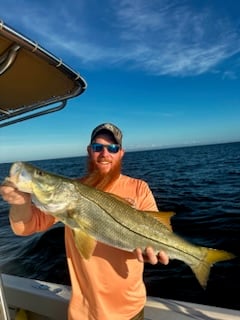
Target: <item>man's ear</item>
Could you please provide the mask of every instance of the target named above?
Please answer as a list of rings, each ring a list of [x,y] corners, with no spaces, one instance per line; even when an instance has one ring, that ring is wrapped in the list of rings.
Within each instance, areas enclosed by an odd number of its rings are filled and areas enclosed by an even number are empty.
[[[90,154],[90,152],[91,148],[89,144],[87,147],[87,152],[89,156]]]
[[[121,157],[122,159],[125,153],[125,150],[123,149],[121,149]]]

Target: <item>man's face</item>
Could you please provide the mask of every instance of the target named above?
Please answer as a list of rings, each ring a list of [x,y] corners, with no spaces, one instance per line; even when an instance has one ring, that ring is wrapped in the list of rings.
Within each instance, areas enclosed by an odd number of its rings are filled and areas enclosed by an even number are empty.
[[[118,152],[116,153],[112,153],[108,151],[106,147],[104,147],[101,151],[97,152],[94,152],[91,147],[92,146],[88,146],[88,152],[90,160],[95,170],[97,169],[100,174],[106,174],[110,172],[110,171],[114,171],[115,168],[119,168],[121,163],[122,158],[124,154],[124,150],[120,148]],[[115,144],[115,143],[111,136],[107,134],[100,134],[95,138],[94,143],[97,143],[105,145]]]

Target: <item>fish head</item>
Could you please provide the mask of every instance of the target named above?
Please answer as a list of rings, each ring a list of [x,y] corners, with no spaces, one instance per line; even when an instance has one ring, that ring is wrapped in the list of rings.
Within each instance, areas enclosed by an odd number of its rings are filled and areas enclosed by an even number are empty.
[[[71,193],[73,185],[72,186],[70,182],[71,180],[61,176],[53,174],[43,170],[36,167],[31,164],[23,162],[15,162],[10,169],[10,177],[7,178],[7,183],[11,183],[14,187],[20,191],[25,192],[31,194],[33,203],[39,208],[44,211],[47,211],[53,213],[57,213],[66,209],[70,202],[70,199],[73,200],[72,197],[68,197]]]

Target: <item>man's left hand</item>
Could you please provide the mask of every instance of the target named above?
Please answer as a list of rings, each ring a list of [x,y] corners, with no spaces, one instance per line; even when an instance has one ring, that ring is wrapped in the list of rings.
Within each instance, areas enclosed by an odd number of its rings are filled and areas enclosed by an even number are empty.
[[[147,247],[144,252],[139,248],[136,249],[135,252],[137,259],[141,262],[147,262],[154,265],[155,264],[156,264],[159,262],[164,265],[167,265],[169,262],[169,258],[167,254],[163,251],[161,251],[156,255],[154,251],[151,247]]]

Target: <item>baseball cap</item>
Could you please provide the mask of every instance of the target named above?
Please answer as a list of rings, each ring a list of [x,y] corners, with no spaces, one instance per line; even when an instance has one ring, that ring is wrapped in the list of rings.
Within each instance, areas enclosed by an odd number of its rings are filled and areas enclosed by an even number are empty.
[[[117,144],[122,145],[122,133],[120,129],[116,126],[111,123],[104,123],[99,125],[92,131],[91,138],[91,144],[96,137],[98,135],[101,133],[107,132],[108,133],[110,132]]]

